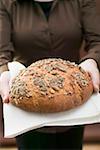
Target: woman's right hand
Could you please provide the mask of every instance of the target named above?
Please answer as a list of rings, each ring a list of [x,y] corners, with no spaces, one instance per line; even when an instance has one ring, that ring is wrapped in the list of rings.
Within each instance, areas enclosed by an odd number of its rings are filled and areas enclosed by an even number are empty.
[[[9,71],[5,71],[1,74],[0,79],[0,94],[2,98],[4,104],[5,103],[9,103],[9,96],[10,84],[11,78],[10,80],[10,75]]]

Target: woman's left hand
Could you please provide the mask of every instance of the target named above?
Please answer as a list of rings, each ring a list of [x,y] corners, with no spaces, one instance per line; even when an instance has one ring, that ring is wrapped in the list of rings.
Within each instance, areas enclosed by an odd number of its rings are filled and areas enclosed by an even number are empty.
[[[79,66],[81,66],[85,71],[89,73],[92,79],[94,90],[95,92],[99,92],[100,88],[99,90],[100,86],[100,73],[98,68],[97,65],[96,61],[92,59],[88,59],[79,64]]]

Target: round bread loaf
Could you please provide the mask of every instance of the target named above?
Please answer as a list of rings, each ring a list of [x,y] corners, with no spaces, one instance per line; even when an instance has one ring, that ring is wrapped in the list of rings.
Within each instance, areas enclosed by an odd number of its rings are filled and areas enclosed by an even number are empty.
[[[93,90],[93,86],[92,83],[91,78],[88,73],[84,71],[81,67],[74,63],[72,63],[68,61],[57,58],[48,58],[50,59],[46,59],[40,60],[32,64],[28,67],[20,72],[15,78],[12,83],[10,94],[10,102],[18,107],[28,111],[39,112],[58,112],[68,110],[80,105],[87,101],[92,94]]]

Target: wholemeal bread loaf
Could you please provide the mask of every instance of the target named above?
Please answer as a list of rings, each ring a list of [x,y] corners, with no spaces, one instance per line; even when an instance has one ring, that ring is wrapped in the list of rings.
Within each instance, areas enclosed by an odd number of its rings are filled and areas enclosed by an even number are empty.
[[[28,111],[39,112],[58,112],[68,110],[80,105],[87,101],[91,95],[93,91],[93,87],[92,83],[91,78],[88,73],[84,71],[81,67],[75,64],[68,61],[57,58],[48,58],[50,59],[46,59],[40,60],[32,64],[28,67],[27,68],[22,70],[13,80],[10,92],[10,102],[18,107]]]

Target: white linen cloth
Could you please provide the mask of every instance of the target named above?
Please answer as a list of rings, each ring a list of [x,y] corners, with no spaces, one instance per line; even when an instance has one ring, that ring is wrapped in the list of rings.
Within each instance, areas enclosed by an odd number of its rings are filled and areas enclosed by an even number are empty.
[[[65,126],[80,125],[87,124],[100,123],[100,95],[98,92],[97,94],[93,94],[87,102],[80,106],[71,110],[57,113],[40,113],[28,112],[16,107],[9,103],[8,104],[4,104],[4,126],[4,136],[7,138],[11,138],[26,132],[32,130],[32,129],[36,129],[45,126]],[[8,64],[9,70],[10,70],[11,78],[15,77],[21,69],[25,68],[23,65],[17,62],[13,62]]]

